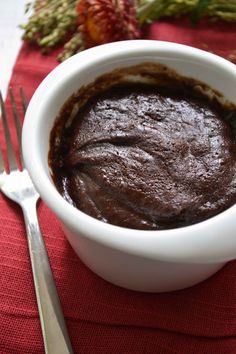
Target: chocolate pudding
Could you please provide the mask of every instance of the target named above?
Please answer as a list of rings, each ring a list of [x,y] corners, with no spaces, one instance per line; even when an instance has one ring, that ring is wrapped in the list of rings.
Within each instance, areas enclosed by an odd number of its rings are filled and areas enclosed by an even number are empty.
[[[54,181],[59,191],[66,200],[85,213],[104,222],[128,228],[153,230],[167,229],[191,225],[214,216],[236,203],[236,137],[234,125],[236,115],[234,107],[223,106],[214,98],[209,98],[199,90],[199,84],[192,80],[168,74],[165,68],[159,81],[138,82],[115,80],[113,84],[104,84],[110,75],[105,76],[73,96],[62,109],[52,132],[49,159]]]

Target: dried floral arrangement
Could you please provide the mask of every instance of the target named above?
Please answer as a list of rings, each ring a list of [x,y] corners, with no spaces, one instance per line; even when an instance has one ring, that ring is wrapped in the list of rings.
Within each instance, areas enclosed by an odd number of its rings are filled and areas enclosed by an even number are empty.
[[[164,17],[178,17],[188,14],[192,22],[195,23],[202,17],[206,17],[210,19],[220,19],[226,21],[236,22],[236,0],[36,0],[27,4],[26,11],[32,11],[27,23],[20,26],[24,30],[23,39],[40,47],[43,52],[47,52],[50,48],[54,48],[59,44],[63,44],[63,49],[58,58],[61,62],[77,52],[89,47],[109,42],[115,41],[140,38],[143,26]]]

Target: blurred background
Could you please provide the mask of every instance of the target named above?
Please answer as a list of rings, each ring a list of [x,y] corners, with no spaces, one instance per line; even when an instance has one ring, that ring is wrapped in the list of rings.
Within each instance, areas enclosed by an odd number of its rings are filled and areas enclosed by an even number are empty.
[[[4,97],[5,96],[8,83],[11,75],[12,69],[18,53],[21,43],[21,38],[23,31],[19,28],[19,24],[25,23],[28,16],[25,13],[25,6],[30,0],[0,0],[0,46],[1,50],[0,55],[0,89]]]

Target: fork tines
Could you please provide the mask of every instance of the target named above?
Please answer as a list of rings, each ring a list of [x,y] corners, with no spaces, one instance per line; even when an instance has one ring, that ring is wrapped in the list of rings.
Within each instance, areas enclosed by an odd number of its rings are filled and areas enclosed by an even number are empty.
[[[0,103],[2,120],[3,128],[5,139],[7,150],[7,157],[9,170],[17,168],[17,161],[16,154],[14,150],[11,135],[9,120],[9,115],[6,108],[1,92],[0,93]],[[20,156],[20,164],[22,168],[23,164],[21,146],[21,128],[20,113],[18,109],[12,88],[9,88],[9,95],[12,112],[14,120],[14,124],[17,137],[18,144]],[[20,88],[19,92],[21,105],[24,113],[26,112],[27,104],[24,92],[22,88]],[[2,170],[4,163],[4,159],[0,150],[0,166]]]

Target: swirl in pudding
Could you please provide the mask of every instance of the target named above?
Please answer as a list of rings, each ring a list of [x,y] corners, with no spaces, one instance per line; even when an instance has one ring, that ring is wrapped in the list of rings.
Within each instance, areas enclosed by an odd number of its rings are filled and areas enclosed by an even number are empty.
[[[129,228],[154,230],[175,228],[193,224],[212,217],[233,205],[236,201],[236,139],[228,120],[229,112],[190,87],[166,87],[141,83],[131,84],[124,83],[115,86],[90,98],[78,112],[69,126],[62,129],[63,133],[59,138],[52,134],[50,157],[50,163],[55,183],[63,197],[79,209],[91,216],[107,223]]]

